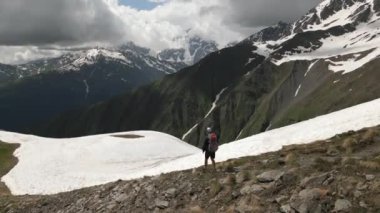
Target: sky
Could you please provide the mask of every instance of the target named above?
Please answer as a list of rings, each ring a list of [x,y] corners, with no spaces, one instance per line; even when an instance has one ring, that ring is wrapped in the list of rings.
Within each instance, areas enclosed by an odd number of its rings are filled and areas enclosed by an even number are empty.
[[[135,8],[139,10],[149,10],[154,9],[158,4],[159,6],[159,2],[150,1],[146,0],[120,0],[119,3],[123,5],[128,6]]]
[[[189,36],[197,35],[204,39],[216,41],[220,48],[231,42],[239,41],[265,27],[275,24],[280,21],[289,22],[296,20],[320,2],[320,0],[172,0],[37,0],[0,0],[0,63],[17,64],[44,57],[53,57],[61,55],[64,49],[97,46],[114,46],[130,41],[142,46],[149,48],[156,52],[168,48],[178,48],[183,46]]]

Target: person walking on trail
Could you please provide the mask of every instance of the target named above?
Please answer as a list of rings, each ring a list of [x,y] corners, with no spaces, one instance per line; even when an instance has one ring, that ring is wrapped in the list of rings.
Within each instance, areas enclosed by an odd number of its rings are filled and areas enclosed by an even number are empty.
[[[211,127],[207,127],[207,137],[206,137],[203,145],[203,149],[202,149],[205,154],[205,169],[207,169],[208,161],[209,158],[211,158],[214,170],[216,170],[215,159],[215,154],[218,149],[218,137],[214,131],[212,131]]]

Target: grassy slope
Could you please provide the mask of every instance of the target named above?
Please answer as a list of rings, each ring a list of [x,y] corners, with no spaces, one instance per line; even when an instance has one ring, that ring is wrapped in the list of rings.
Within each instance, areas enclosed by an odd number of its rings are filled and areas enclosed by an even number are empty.
[[[332,75],[327,79],[325,83],[312,92],[312,93],[291,105],[285,113],[277,116],[273,127],[281,127],[299,121],[304,120],[335,111],[352,106],[375,99],[380,98],[380,85],[377,80],[380,79],[380,72],[377,70],[380,65],[380,60],[376,60],[364,66],[358,70],[348,74],[342,75],[339,73]],[[339,80],[338,82],[334,83],[335,80]]]
[[[0,178],[9,172],[17,163],[17,158],[13,156],[13,152],[20,146],[17,144],[11,144],[5,143],[0,141]],[[0,184],[0,195],[7,194],[9,193],[9,191],[5,185],[1,181]]]
[[[332,73],[327,70],[327,64],[321,63],[315,65],[305,78],[304,75],[309,64],[301,61],[286,63],[279,67],[264,66],[265,72],[273,72],[272,76],[266,91],[256,98],[255,102],[245,107],[251,107],[252,114],[244,112],[243,115],[250,115],[248,120],[241,125],[242,133],[239,138],[243,138],[264,131],[270,124],[272,129],[288,125],[352,106],[375,99],[380,98],[380,85],[377,80],[380,79],[380,73],[377,68],[380,64],[380,60],[376,60],[367,64],[358,70],[344,75],[340,73]],[[245,95],[240,102],[248,103],[253,102],[247,94],[255,92],[257,87],[252,87],[251,91],[238,90]],[[235,88],[244,88],[247,82],[254,81],[254,77],[250,79],[245,80]],[[299,84],[303,85],[297,97],[293,96]],[[232,123],[227,121],[225,131],[232,132],[228,126]],[[230,141],[234,139],[230,135],[226,135],[226,141]],[[227,98],[231,99],[226,101],[235,101],[230,97]],[[235,111],[240,109],[235,106]],[[234,117],[239,119],[239,114]],[[234,110],[229,111],[234,113]]]

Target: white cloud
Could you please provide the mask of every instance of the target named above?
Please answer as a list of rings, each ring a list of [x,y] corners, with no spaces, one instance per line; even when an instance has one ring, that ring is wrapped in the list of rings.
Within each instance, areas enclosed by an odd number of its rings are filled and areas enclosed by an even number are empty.
[[[119,4],[118,0],[33,0],[14,0],[10,1],[0,1],[0,45],[4,45],[0,50],[0,63],[11,63],[23,62],[29,58],[35,58],[34,54],[38,56],[45,56],[47,51],[37,47],[44,46],[52,46],[60,48],[91,45],[92,44],[116,44],[127,41],[132,41],[141,46],[149,47],[156,51],[169,48],[183,47],[184,37],[187,33],[191,35],[195,34],[208,39],[215,40],[221,47],[232,41],[238,41],[248,36],[264,26],[272,25],[278,21],[290,21],[304,14],[310,8],[319,2],[319,0],[264,0],[215,0],[148,0],[160,4],[152,10],[139,10]],[[9,45],[17,45],[17,48],[8,48]]]
[[[209,1],[199,0],[185,1],[170,1],[150,11],[141,11],[125,6],[121,6],[114,2],[110,4],[114,11],[124,22],[128,29],[126,33],[126,38],[135,42],[140,45],[146,46],[155,50],[159,50],[164,48],[181,46],[183,41],[182,37],[188,32],[190,34],[196,34],[209,39],[217,41],[220,45],[224,45],[233,40],[241,40],[245,35],[237,31],[229,29],[222,17],[224,9],[220,7],[220,2],[227,2],[224,0],[207,0]]]
[[[31,60],[36,60],[42,58],[47,58],[56,57],[60,55],[66,51],[50,49],[43,49],[36,46],[0,46],[0,62],[6,64],[23,63],[27,62]]]

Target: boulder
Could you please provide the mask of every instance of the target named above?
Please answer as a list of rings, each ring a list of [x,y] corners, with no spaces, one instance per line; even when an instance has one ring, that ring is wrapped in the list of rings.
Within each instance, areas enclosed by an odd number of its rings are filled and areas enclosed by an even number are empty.
[[[120,203],[127,200],[129,198],[127,194],[123,193],[122,193],[118,195],[114,198],[116,202]]]
[[[289,204],[285,204],[287,205],[282,205],[280,208],[280,212],[285,213],[293,213],[294,211]]]
[[[172,188],[168,189],[168,190],[164,192],[165,196],[171,198],[175,197],[176,193],[177,190],[175,188]]]
[[[351,202],[345,199],[337,199],[335,203],[335,207],[333,211],[338,212],[346,212],[350,209],[352,205]]]
[[[232,194],[232,198],[236,199],[237,198],[242,194],[238,191],[233,191]]]
[[[240,194],[245,195],[253,193],[258,193],[264,190],[265,188],[262,186],[257,184],[251,185],[247,185],[249,184],[245,185],[240,191]]]
[[[358,183],[356,187],[358,190],[363,191],[367,190],[369,186],[365,183],[361,182],[362,183]]]
[[[164,200],[156,199],[155,202],[155,206],[161,209],[164,209],[169,207],[169,202]]]
[[[367,174],[369,175],[365,175],[365,177],[367,181],[371,181],[375,179],[375,175]]]
[[[289,198],[286,196],[280,196],[276,198],[275,201],[280,204]]]
[[[306,188],[313,188],[324,185],[328,185],[335,180],[333,173],[329,172],[330,173],[325,173],[318,175],[307,177],[301,180],[301,184],[300,182],[301,187]]]
[[[261,174],[257,176],[257,180],[260,182],[264,183],[271,182],[275,181],[281,178],[284,174],[284,172],[277,170],[271,170],[273,171],[268,171]]]
[[[291,201],[290,206],[294,209],[301,213],[314,212],[321,212],[322,208],[320,203],[321,197],[325,195],[325,190],[318,188],[314,188],[312,189],[305,189],[296,194],[293,195],[290,200]]]

